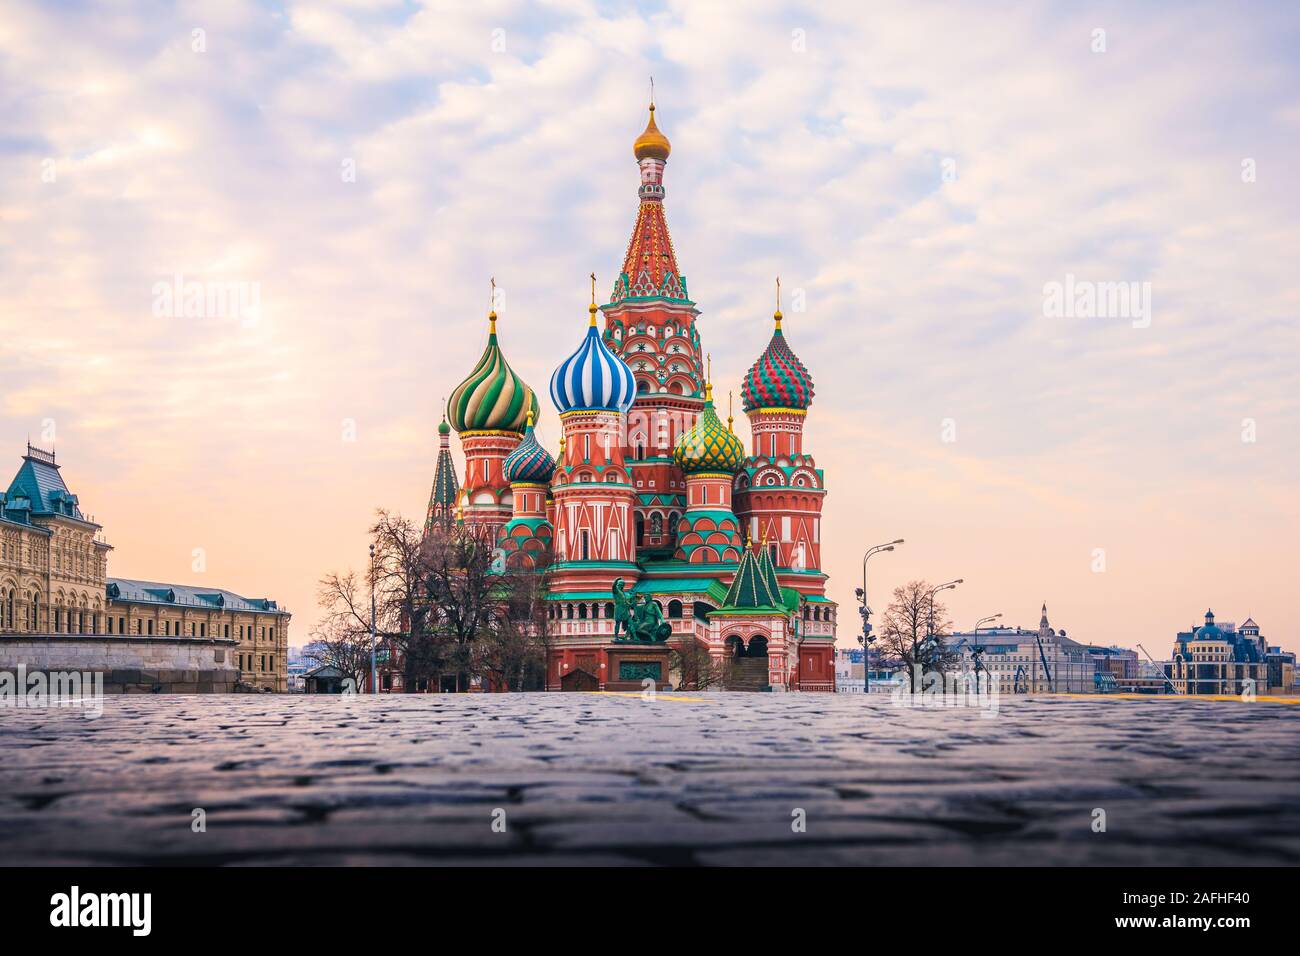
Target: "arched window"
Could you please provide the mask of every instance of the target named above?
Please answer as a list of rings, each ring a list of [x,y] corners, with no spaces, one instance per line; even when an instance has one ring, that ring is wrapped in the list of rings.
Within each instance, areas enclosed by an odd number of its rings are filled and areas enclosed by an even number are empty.
[[[673,600],[668,603],[668,617],[671,619],[680,619],[683,615],[683,605],[681,601]]]
[[[607,602],[605,605],[605,618],[612,620],[615,615],[615,606],[613,602]]]
[[[663,518],[662,514],[658,512],[651,513],[650,530],[650,534],[655,537],[663,535]]]
[[[585,620],[588,616],[588,609],[586,603],[580,603],[578,606],[578,619]]]
[[[637,512],[634,519],[635,525],[635,536],[636,544],[639,548],[644,544],[645,523],[643,513]]]

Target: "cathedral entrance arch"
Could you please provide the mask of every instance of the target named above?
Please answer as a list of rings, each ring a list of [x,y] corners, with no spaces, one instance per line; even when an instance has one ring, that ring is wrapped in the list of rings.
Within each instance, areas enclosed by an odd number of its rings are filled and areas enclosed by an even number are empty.
[[[599,687],[598,678],[587,672],[576,668],[561,678],[561,691],[572,692],[597,691]]]

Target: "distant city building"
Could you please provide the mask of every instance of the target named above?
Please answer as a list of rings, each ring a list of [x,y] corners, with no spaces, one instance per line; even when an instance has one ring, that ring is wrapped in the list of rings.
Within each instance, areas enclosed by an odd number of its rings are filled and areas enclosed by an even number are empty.
[[[864,651],[860,648],[840,648],[836,650],[835,665],[835,689],[836,693],[861,694],[864,688]],[[871,693],[879,693],[891,680],[893,673],[880,667],[874,653],[872,659],[873,668],[870,673]]]
[[[1093,653],[1098,650],[1068,638],[1064,630],[1058,631],[1050,626],[1044,602],[1039,628],[1035,630],[1012,627],[981,628],[978,632],[955,632],[948,637],[948,648],[960,655],[960,670],[974,673],[975,648],[984,648],[979,655],[992,683],[999,693],[1094,693],[1103,687],[1097,679],[1098,661],[1108,658],[1106,653]]]
[[[837,649],[834,662],[835,670],[835,693],[862,693],[864,686],[864,673],[863,652],[859,649]]]
[[[1176,635],[1171,661],[1166,665],[1166,673],[1178,692],[1191,695],[1238,695],[1251,688],[1257,693],[1266,693],[1272,686],[1281,691],[1286,685],[1281,682],[1294,679],[1294,655],[1269,648],[1254,621],[1248,618],[1239,631],[1233,622],[1216,623],[1212,610],[1207,610],[1203,625]],[[1271,655],[1275,654],[1277,685],[1270,682]]]
[[[247,598],[225,589],[107,577],[109,545],[103,539],[101,526],[83,513],[78,497],[65,485],[54,452],[28,446],[22,464],[7,491],[0,495],[0,634],[54,634],[132,636],[236,641],[231,651],[243,683],[280,692],[286,689],[285,661],[290,614],[266,598]]]
[[[312,667],[312,663],[305,658],[301,649],[290,647],[287,653],[286,676],[286,690],[292,693],[305,692],[305,676]]]

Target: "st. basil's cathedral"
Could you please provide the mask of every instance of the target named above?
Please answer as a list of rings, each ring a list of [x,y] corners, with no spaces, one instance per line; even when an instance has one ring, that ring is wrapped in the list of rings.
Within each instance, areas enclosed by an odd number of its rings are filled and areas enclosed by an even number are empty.
[[[617,685],[613,586],[619,578],[635,600],[657,602],[674,647],[697,641],[719,663],[732,658],[736,687],[833,692],[836,606],[825,594],[827,577],[821,568],[821,514],[825,488],[823,473],[803,447],[803,430],[813,395],[813,379],[784,336],[779,298],[771,338],[744,378],[740,392],[752,435],[748,454],[730,416],[720,419],[696,322],[699,313],[679,266],[665,217],[663,177],[671,146],[657,126],[652,103],[647,126],[633,146],[640,173],[639,204],[630,243],[607,304],[591,303],[585,335],[552,375],[549,392],[563,425],[557,455],[541,446],[533,426],[540,413],[536,394],[511,368],[501,348],[495,310],[489,313],[487,345],[476,367],[448,398],[427,522],[458,523],[496,541],[501,562],[534,571],[549,558],[547,690],[600,690]],[[457,431],[465,459],[465,480],[458,483],[450,449],[450,430]]]

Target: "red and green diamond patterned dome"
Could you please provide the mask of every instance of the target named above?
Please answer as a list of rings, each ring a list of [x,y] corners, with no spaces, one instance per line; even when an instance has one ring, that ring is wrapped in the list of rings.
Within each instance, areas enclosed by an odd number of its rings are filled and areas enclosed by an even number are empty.
[[[781,326],[782,316],[779,310],[774,314],[775,326],[774,333],[766,348],[744,377],[741,390],[743,408],[747,412],[762,409],[789,409],[806,410],[811,403],[814,391],[811,375],[790,347],[783,334]]]

